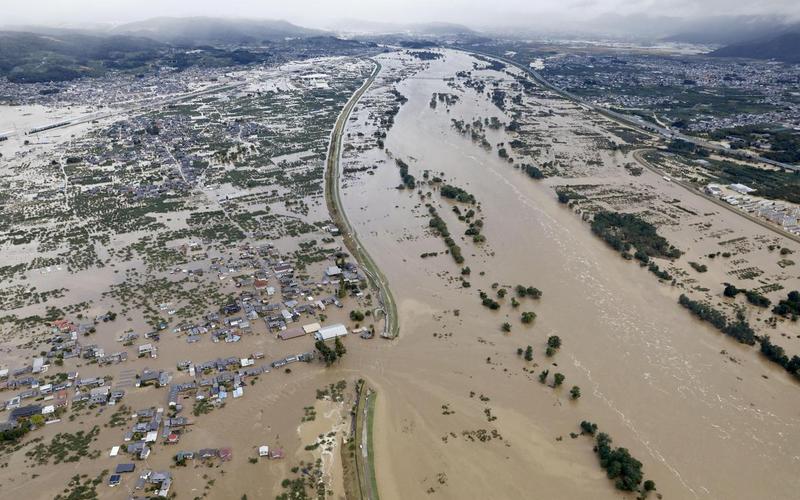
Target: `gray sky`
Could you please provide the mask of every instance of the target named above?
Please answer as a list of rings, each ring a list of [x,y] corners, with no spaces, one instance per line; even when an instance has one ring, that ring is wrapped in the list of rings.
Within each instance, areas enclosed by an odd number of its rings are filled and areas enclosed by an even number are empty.
[[[800,20],[800,0],[329,0],[325,1],[313,0],[0,0],[0,24],[44,24],[67,25],[94,23],[119,23],[159,16],[187,16],[196,15],[284,19],[309,26],[323,27],[338,19],[351,18],[395,22],[441,21],[466,23],[474,26],[538,24],[546,20],[553,22],[578,21],[609,13],[662,15],[682,17],[717,15],[762,14],[775,14]]]

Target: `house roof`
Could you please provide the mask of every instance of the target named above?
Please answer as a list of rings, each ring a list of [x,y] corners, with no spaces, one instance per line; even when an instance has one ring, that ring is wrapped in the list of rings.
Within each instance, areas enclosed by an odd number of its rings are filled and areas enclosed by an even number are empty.
[[[293,327],[278,333],[278,337],[282,340],[287,340],[295,338],[300,337],[306,334],[303,328],[299,327]]]
[[[135,469],[135,464],[131,463],[121,463],[123,464],[118,464],[115,470],[115,473],[119,474],[133,472]]]
[[[309,334],[314,333],[320,330],[321,327],[320,324],[315,322],[310,324],[305,325],[302,327],[305,332],[305,333]]]

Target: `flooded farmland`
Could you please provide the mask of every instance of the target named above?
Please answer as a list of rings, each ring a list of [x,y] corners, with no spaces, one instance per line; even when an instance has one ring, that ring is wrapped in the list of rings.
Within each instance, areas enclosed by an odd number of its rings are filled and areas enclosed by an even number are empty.
[[[34,485],[39,498],[61,498],[81,492],[92,498],[128,498],[136,493],[187,498],[267,498],[305,488],[344,498],[344,445],[352,446],[349,419],[358,372],[315,361],[314,333],[323,326],[347,324],[355,343],[381,321],[371,317],[372,298],[360,288],[364,275],[349,259],[324,207],[323,164],[331,130],[341,107],[369,73],[373,64],[363,58],[327,57],[224,74],[220,70],[172,75],[182,90],[217,82],[210,92],[160,95],[163,105],[114,113],[96,121],[32,132],[34,125],[75,118],[65,108],[48,105],[19,105],[3,115],[3,127],[18,124],[20,133],[0,143],[2,217],[0,221],[0,374],[5,422],[0,450],[0,496],[16,495]],[[133,463],[136,471],[111,480],[119,464]],[[79,84],[90,89],[99,84],[90,80]]]
[[[721,303],[721,282],[740,263],[713,261],[711,274],[692,275],[685,260],[718,249],[721,242],[740,237],[751,245],[738,256],[790,290],[797,287],[797,273],[783,272],[767,247],[775,236],[650,173],[630,177],[623,165],[634,160],[630,150],[601,146],[613,138],[610,122],[536,88],[521,93],[515,69],[499,68],[461,52],[445,51],[442,57],[421,64],[403,53],[378,57],[383,72],[356,108],[346,130],[343,185],[345,209],[360,239],[388,279],[399,308],[401,336],[363,362],[369,379],[379,390],[376,415],[376,468],[383,498],[404,498],[430,493],[446,498],[518,498],[532,495],[550,498],[619,497],[597,462],[590,437],[578,434],[581,420],[590,420],[643,463],[644,474],[665,498],[789,498],[797,488],[800,417],[796,403],[798,384],[751,347],[733,342],[677,305],[677,295],[706,296]],[[664,238],[693,256],[659,263],[676,276],[674,284],[658,280],[595,237],[581,217],[591,203],[614,203],[631,208],[647,205]],[[555,187],[594,185],[617,191],[616,200],[586,197],[570,207],[558,202]],[[464,262],[457,262],[440,235],[431,229],[431,206],[450,229]],[[797,352],[796,327],[783,322],[771,333],[791,352]],[[514,166],[530,161],[550,170],[545,180],[536,181]],[[461,235],[470,228],[462,213],[475,210],[485,241]],[[381,105],[396,100],[403,103],[389,126],[376,119]],[[456,186],[474,197],[474,205],[441,196],[443,184]],[[533,137],[537,155],[515,154],[510,141]],[[514,296],[517,284],[542,290],[541,299]],[[564,343],[552,357],[545,354],[547,338],[556,335]],[[669,217],[673,200],[694,214]],[[458,123],[491,124],[494,117],[501,126],[473,126],[471,138]],[[499,309],[483,307],[480,291],[496,299]],[[524,361],[516,350],[533,347],[533,361]],[[508,96],[505,109],[492,102],[501,90]],[[519,322],[524,310],[537,313],[532,324]],[[568,387],[579,385],[583,397],[572,401]],[[565,377],[564,386],[551,388],[556,371]],[[399,189],[408,174],[416,178],[412,188]],[[778,244],[796,251],[799,245],[782,239]],[[546,385],[538,381],[541,370],[550,370]],[[734,235],[712,235],[724,225]],[[511,94],[525,94],[522,101],[511,104]]]
[[[368,498],[448,498],[634,498],[608,477],[598,458],[610,435],[615,454],[641,461],[642,476],[628,489],[666,498],[792,498],[798,486],[800,431],[795,360],[800,344],[796,320],[771,308],[799,287],[796,240],[699,194],[688,181],[703,169],[659,148],[656,141],[540,88],[519,70],[487,57],[440,49],[400,50],[371,46],[354,56],[309,58],[276,66],[255,64],[235,71],[212,68],[165,74],[165,83],[127,97],[124,78],[71,83],[64,103],[100,88],[101,103],[57,107],[49,93],[18,92],[19,103],[4,108],[1,129],[18,132],[0,143],[0,311],[0,378],[6,421],[0,446],[0,497],[19,495],[33,485],[42,498],[125,498],[141,494],[187,498]],[[79,121],[34,131],[42,122]],[[351,231],[332,201],[340,198]]]

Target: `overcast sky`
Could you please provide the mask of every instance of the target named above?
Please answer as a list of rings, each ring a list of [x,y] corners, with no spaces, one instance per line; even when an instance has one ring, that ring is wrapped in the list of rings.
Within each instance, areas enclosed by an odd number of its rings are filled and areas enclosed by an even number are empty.
[[[583,20],[609,13],[662,15],[684,17],[716,15],[759,14],[775,14],[800,20],[800,0],[501,0],[212,0],[0,0],[0,24],[42,24],[67,25],[95,23],[120,23],[158,16],[187,16],[196,15],[285,19],[301,24],[317,27],[330,26],[334,21],[347,18],[395,22],[442,21],[465,23],[473,26],[537,24],[546,19],[561,22]]]

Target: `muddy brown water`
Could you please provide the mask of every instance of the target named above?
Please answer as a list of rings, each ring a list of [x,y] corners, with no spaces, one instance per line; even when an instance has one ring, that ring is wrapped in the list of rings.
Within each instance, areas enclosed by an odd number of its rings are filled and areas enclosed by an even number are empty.
[[[480,247],[460,237],[466,227],[435,191],[430,198],[456,237],[471,270],[469,289],[460,288],[459,271],[440,238],[429,234],[427,212],[416,192],[396,190],[400,175],[392,161],[376,150],[346,156],[347,166],[381,164],[374,174],[345,179],[344,205],[364,244],[389,280],[400,310],[401,336],[396,341],[345,339],[349,354],[334,367],[299,364],[261,376],[255,385],[245,387],[245,396],[201,417],[175,448],[161,444],[139,468],[168,469],[174,450],[231,446],[235,457],[228,464],[171,469],[179,499],[207,494],[209,498],[268,498],[281,492],[280,484],[295,464],[322,456],[303,449],[317,436],[342,425],[337,405],[314,401],[315,390],[337,381],[365,377],[378,389],[374,445],[379,488],[382,498],[621,498],[597,463],[589,437],[570,438],[581,420],[592,420],[644,463],[644,472],[666,498],[794,498],[798,485],[798,385],[750,348],[737,345],[692,318],[675,304],[679,291],[662,284],[594,238],[581,218],[556,202],[552,187],[563,179],[535,183],[499,159],[495,150],[487,153],[451,128],[450,118],[506,117],[487,100],[470,89],[455,91],[441,79],[472,68],[472,58],[449,51],[445,60],[432,61],[427,69],[397,85],[407,98],[385,142],[388,149],[408,162],[418,181],[427,168],[477,196],[488,242]],[[165,333],[158,360],[138,359],[110,368],[82,365],[82,376],[110,373],[120,380],[124,371],[173,367],[182,358],[198,361],[265,351],[268,360],[312,349],[310,337],[280,342],[259,324],[238,344],[186,343],[184,339]],[[0,497],[20,494],[35,473],[38,496],[45,498],[56,495],[76,472],[93,475],[129,458],[108,458],[108,448],[120,442],[125,430],[104,428],[93,448],[103,452],[99,459],[64,466],[28,468],[18,452],[0,474]],[[589,157],[591,144],[569,133],[571,129],[597,126],[579,108],[554,98],[536,103],[560,113],[543,121],[537,132],[560,141],[556,148]],[[541,300],[522,299],[519,309],[510,309],[510,292],[496,313],[481,306],[478,292],[494,284],[536,286],[545,292]],[[646,172],[641,179],[701,214],[716,209]],[[133,321],[104,326],[93,339],[109,352],[122,349],[114,338],[126,328],[148,331],[143,319],[134,315]],[[669,238],[696,257],[716,245],[680,228],[669,228]],[[52,424],[38,434],[47,442],[56,433],[108,423],[113,407],[98,416],[82,416],[76,424]],[[123,402],[134,409],[166,403],[165,390],[131,389]],[[286,460],[248,463],[261,443],[285,448]],[[337,499],[342,495],[338,456],[326,455],[327,481]],[[460,93],[461,100],[448,111],[428,107],[432,92]],[[757,232],[731,215],[719,212],[712,221],[754,236]],[[555,390],[536,381],[544,368],[567,376],[563,387]],[[129,476],[118,488],[98,487],[102,498],[127,498],[134,478]],[[402,71],[408,61],[389,54],[380,58],[387,75]],[[543,355],[548,335],[560,335],[564,345],[552,359]],[[361,131],[371,109],[361,104],[347,132]],[[304,406],[317,405],[318,420],[300,426]],[[518,347],[534,346],[534,363],[526,363],[515,354]],[[518,321],[522,310],[539,314],[531,327]],[[725,271],[711,266],[704,281],[725,279]],[[329,322],[347,321],[346,310],[328,311]],[[56,271],[31,278],[35,282],[65,279]],[[583,395],[576,403],[567,398],[570,386],[580,385]],[[486,133],[492,144],[508,140],[503,131]],[[766,251],[747,257],[766,268]],[[597,168],[590,175],[609,179],[615,172]],[[620,163],[626,159],[603,153],[604,161]],[[222,292],[236,292],[229,280],[219,285]],[[505,78],[501,73],[478,72],[482,77]],[[513,326],[509,335],[499,329],[505,320]],[[441,252],[437,257],[419,259],[423,252]]]
[[[735,344],[692,318],[676,304],[677,292],[624,260],[591,234],[587,225],[556,200],[552,188],[528,179],[492,152],[486,152],[450,128],[450,118],[486,117],[500,113],[483,97],[468,89],[449,113],[428,107],[432,92],[451,92],[442,78],[471,68],[473,59],[450,51],[445,59],[433,62],[429,69],[397,85],[407,99],[386,139],[386,148],[411,164],[411,172],[420,181],[423,169],[445,173],[445,178],[475,195],[481,205],[489,252],[457,237],[471,272],[471,289],[462,289],[456,279],[460,269],[447,254],[421,260],[422,252],[444,252],[442,240],[428,233],[426,211],[417,194],[395,188],[400,181],[397,168],[389,161],[370,174],[346,183],[344,206],[362,241],[389,280],[400,308],[401,337],[385,345],[361,367],[379,390],[375,427],[378,480],[383,498],[419,497],[429,491],[446,498],[619,498],[599,466],[588,437],[569,438],[583,419],[592,421],[643,462],[645,478],[653,479],[665,498],[791,498],[797,493],[799,431],[797,384],[751,349]],[[533,285],[545,292],[541,300],[522,299],[518,310],[510,309],[510,293],[497,313],[482,307],[477,293],[495,283]],[[450,211],[451,204],[434,193],[431,198],[455,236],[466,228]],[[564,387],[555,390],[538,383],[534,374],[545,368],[566,375]],[[486,442],[469,442],[463,431],[496,429],[503,438]],[[560,335],[564,345],[552,359],[542,355],[548,335]],[[581,111],[562,102],[563,120],[585,127]],[[534,345],[536,369],[516,356],[516,348]],[[518,314],[529,309],[539,314],[533,326],[521,325]],[[578,384],[584,394],[578,402],[568,400],[568,389]],[[499,327],[504,320],[513,324],[511,334],[503,334]],[[732,364],[722,350],[745,361]],[[367,164],[376,160],[375,151],[365,154]],[[498,418],[487,422],[486,407]],[[691,196],[671,188],[675,197]],[[349,128],[363,126],[354,119]]]

